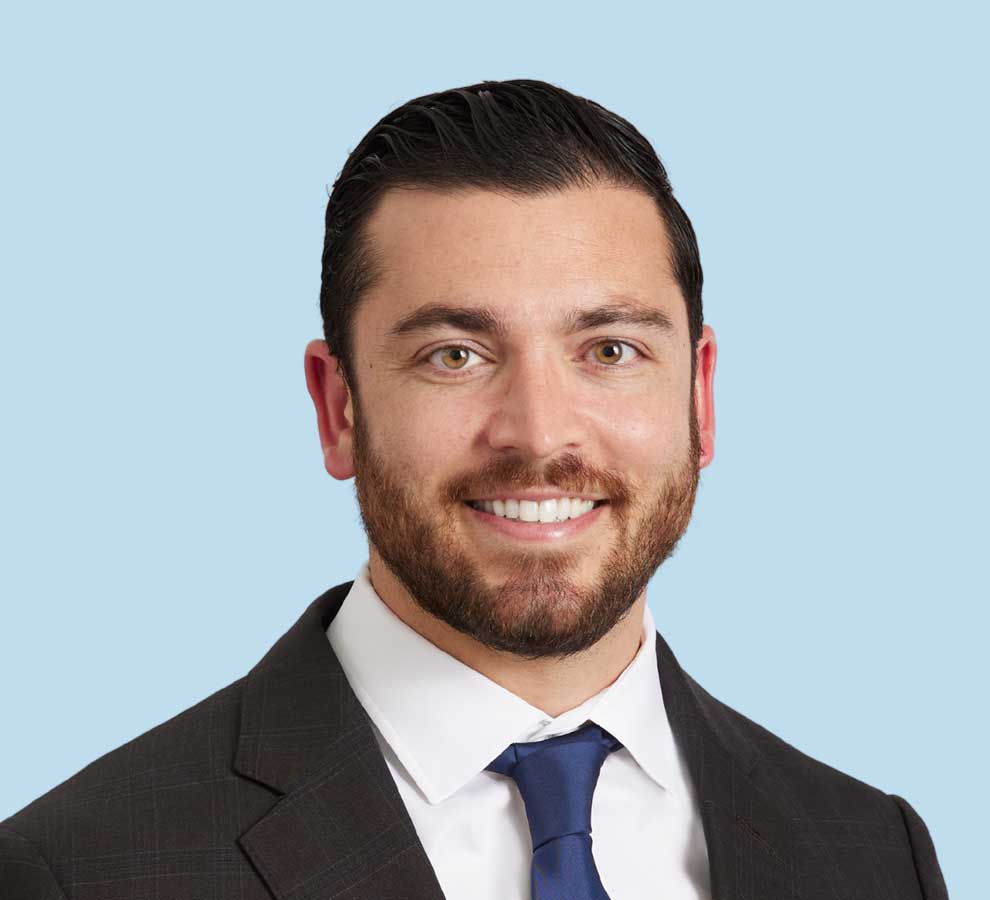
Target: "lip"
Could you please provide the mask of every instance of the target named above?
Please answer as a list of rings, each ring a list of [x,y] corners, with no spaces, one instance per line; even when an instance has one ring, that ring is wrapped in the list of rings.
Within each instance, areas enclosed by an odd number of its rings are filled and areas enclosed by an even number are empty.
[[[502,535],[519,540],[542,542],[553,542],[567,540],[580,534],[594,525],[603,516],[603,511],[609,508],[610,503],[603,503],[584,515],[574,519],[551,523],[527,522],[505,518],[472,507],[463,502],[462,508],[480,525]]]

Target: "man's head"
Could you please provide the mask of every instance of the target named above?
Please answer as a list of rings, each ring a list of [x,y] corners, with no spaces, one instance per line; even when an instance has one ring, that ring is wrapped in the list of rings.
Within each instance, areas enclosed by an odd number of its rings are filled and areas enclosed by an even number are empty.
[[[692,227],[671,193],[664,169],[644,138],[628,123],[591,102],[539,81],[490,82],[412,100],[377,124],[350,156],[329,198],[321,303],[326,338],[307,347],[307,381],[317,409],[327,468],[337,478],[353,477],[370,546],[421,609],[488,647],[528,658],[562,657],[591,647],[621,621],[688,526],[700,468],[711,460],[714,429],[711,396],[716,344],[701,315],[701,269]],[[472,502],[519,496],[589,497],[597,507],[565,525],[524,527],[472,506]]]

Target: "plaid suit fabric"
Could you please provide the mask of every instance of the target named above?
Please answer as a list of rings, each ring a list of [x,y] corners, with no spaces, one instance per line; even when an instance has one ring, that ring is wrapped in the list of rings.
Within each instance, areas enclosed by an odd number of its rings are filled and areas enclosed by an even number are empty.
[[[324,633],[352,584],[348,581],[319,596],[249,674],[94,762],[0,823],[0,899],[7,900],[380,900],[443,900],[442,891],[374,738],[370,721],[348,684]],[[915,810],[901,796],[889,795],[809,757],[708,694],[681,667],[658,632],[656,648],[664,700],[676,741],[683,747],[698,797],[709,854],[713,900],[941,900],[948,896],[929,832]],[[663,897],[663,884],[643,885],[642,897]]]

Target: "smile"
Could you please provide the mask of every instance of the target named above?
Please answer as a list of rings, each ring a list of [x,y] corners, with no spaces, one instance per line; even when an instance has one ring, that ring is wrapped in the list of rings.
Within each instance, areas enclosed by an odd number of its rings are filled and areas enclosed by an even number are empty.
[[[576,503],[567,502],[573,498],[563,498],[566,506],[555,500],[539,501],[518,500],[465,501],[463,505],[472,521],[489,533],[518,540],[544,542],[555,542],[572,538],[592,528],[609,509],[608,500],[593,501],[577,499]],[[501,505],[501,511],[497,510],[495,503]]]
[[[465,502],[474,509],[486,512],[499,517],[527,522],[554,523],[576,519],[589,513],[592,509],[608,501],[562,497],[538,501],[512,498],[488,500],[469,500]]]

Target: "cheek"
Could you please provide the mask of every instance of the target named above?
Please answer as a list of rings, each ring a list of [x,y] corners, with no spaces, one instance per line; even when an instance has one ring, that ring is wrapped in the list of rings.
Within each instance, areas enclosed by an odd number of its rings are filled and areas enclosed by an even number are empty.
[[[418,484],[434,483],[448,473],[458,470],[458,461],[462,466],[468,457],[471,442],[470,425],[453,411],[426,404],[392,403],[382,405],[382,414],[375,419],[380,422],[381,446],[387,447],[390,467],[395,471],[414,477]]]
[[[664,465],[689,444],[688,410],[667,401],[644,401],[620,405],[597,417],[596,428],[605,443],[603,450],[606,460],[618,468],[650,470],[659,464]]]

